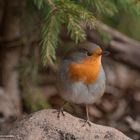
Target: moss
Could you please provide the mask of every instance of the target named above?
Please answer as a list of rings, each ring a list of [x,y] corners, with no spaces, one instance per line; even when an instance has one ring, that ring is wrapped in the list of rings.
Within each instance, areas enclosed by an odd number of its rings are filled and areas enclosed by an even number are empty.
[[[40,110],[40,109],[49,108],[51,107],[49,103],[46,99],[45,94],[44,96],[43,92],[37,90],[37,89],[33,89],[35,90],[29,92],[28,95],[26,92],[26,96],[24,98],[24,103],[25,109],[29,111],[30,112],[34,112]]]

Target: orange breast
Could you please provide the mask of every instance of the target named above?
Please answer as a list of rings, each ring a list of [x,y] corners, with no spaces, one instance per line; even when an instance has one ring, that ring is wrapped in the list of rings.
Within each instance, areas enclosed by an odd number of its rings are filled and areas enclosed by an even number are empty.
[[[90,58],[85,59],[87,60],[82,61],[82,63],[74,63],[70,64],[69,70],[70,78],[74,81],[79,81],[83,80],[85,83],[86,84],[90,84],[96,80],[100,71],[101,65],[101,57],[97,57],[97,58],[93,56]]]

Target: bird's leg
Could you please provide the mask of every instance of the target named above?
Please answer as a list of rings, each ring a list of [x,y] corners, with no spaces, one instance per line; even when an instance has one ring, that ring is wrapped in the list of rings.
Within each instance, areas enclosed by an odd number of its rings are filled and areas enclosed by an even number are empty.
[[[91,125],[89,118],[89,114],[88,105],[86,105],[86,118],[87,116],[86,120],[82,120],[82,121],[84,124],[83,123],[82,127],[86,126],[87,123],[90,127]]]
[[[60,118],[61,113],[63,117],[64,116],[65,116],[63,107],[69,102],[65,101],[62,105],[61,108],[56,111],[53,112],[56,113],[57,111],[57,118]]]
[[[86,105],[86,115],[87,117],[86,122],[90,127],[91,125],[89,117],[89,107],[90,106]]]

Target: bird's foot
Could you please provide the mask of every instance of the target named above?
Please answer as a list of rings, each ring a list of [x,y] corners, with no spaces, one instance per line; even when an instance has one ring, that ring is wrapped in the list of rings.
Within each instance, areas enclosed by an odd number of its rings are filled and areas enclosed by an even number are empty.
[[[86,119],[87,120],[80,120],[81,123],[83,123],[82,127],[85,127],[87,125],[91,127],[91,123],[90,120]]]
[[[61,113],[63,117],[64,116],[65,116],[63,108],[61,108],[57,110],[52,113],[57,113],[57,117],[59,120]]]

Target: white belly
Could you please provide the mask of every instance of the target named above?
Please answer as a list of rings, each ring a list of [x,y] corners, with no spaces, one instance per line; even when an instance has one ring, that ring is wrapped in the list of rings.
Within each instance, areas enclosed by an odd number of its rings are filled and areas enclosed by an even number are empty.
[[[95,82],[87,86],[81,81],[77,82],[73,82],[75,83],[69,81],[65,81],[65,83],[63,83],[63,86],[65,87],[61,87],[60,92],[60,94],[66,101],[75,103],[80,104],[90,104],[94,103],[103,95],[105,88],[105,75],[103,70],[102,70],[99,75]]]

